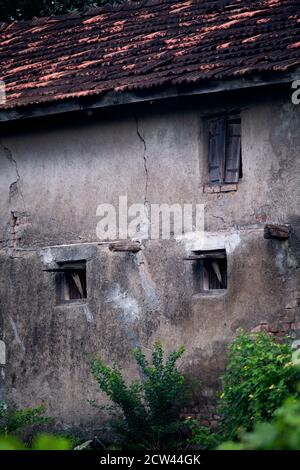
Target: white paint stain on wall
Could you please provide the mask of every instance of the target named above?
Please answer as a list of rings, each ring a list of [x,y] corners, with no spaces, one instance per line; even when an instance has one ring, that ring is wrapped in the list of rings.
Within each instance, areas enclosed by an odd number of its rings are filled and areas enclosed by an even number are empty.
[[[11,317],[12,316],[8,316],[11,326],[13,330],[15,339],[17,343],[25,354],[26,350],[26,349],[18,333],[17,327],[14,321]]]
[[[0,340],[0,366],[4,366],[6,363],[6,346],[4,341]]]
[[[94,318],[92,313],[89,308],[86,304],[84,304],[81,306],[84,314],[87,321],[87,323],[92,323],[94,320]]]
[[[176,238],[177,241],[183,243],[187,252],[190,252],[196,250],[211,250],[226,249],[227,255],[233,252],[241,242],[240,234],[237,232],[195,232],[197,231],[187,233]]]
[[[46,264],[52,264],[50,263],[54,262],[54,258],[50,248],[44,248],[46,249],[41,249],[38,254],[41,258],[43,263]]]
[[[111,289],[106,300],[107,303],[111,303],[113,308],[118,312],[121,318],[124,322],[129,324],[134,322],[139,319],[141,314],[138,303],[135,298],[129,295],[127,291],[122,291],[119,284],[115,284]]]

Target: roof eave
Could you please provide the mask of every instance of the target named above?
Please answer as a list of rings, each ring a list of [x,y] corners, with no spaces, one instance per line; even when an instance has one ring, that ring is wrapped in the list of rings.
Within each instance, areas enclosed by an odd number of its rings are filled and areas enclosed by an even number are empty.
[[[261,87],[291,83],[295,80],[300,78],[300,67],[288,72],[274,72],[264,76],[253,76],[250,78],[239,78],[227,80],[212,80],[196,84],[165,87],[161,89],[136,90],[130,91],[109,91],[104,93],[83,98],[78,98],[49,102],[42,104],[35,104],[0,110],[0,122],[6,122],[52,115],[81,111],[85,111],[144,102],[154,101],[186,96],[203,95],[208,95],[214,93],[219,93],[228,91],[252,89]]]

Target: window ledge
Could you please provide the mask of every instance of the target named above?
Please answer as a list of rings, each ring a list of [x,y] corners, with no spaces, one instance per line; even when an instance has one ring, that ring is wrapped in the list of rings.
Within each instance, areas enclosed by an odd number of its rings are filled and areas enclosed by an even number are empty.
[[[209,183],[204,185],[204,193],[217,193],[232,192],[236,192],[238,189],[239,184],[238,183],[224,184],[215,184]]]
[[[61,307],[65,308],[66,307],[73,307],[85,305],[87,304],[87,299],[85,298],[81,299],[74,299],[66,301],[58,301],[60,302],[56,304],[55,307],[61,308]]]
[[[192,298],[195,300],[207,298],[211,298],[214,299],[222,297],[227,293],[228,289],[214,289],[216,290],[212,290],[200,292],[193,294]]]

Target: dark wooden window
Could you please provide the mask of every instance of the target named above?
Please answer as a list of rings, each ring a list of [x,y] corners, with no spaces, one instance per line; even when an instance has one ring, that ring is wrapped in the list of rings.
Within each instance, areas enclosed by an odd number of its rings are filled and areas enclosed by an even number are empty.
[[[59,262],[57,263],[57,267],[43,270],[46,271],[55,273],[57,300],[57,304],[66,303],[79,301],[87,298],[86,268],[86,260],[81,261]]]
[[[83,300],[87,298],[86,277],[86,262],[84,261],[77,262],[59,263],[59,268],[57,272],[56,278],[57,292],[57,299],[58,303],[64,303]]]
[[[239,116],[228,116],[222,117],[212,118],[208,120],[208,174],[210,183],[222,183],[224,184],[237,183],[242,176],[241,145],[241,121]]]
[[[191,255],[186,259],[193,261],[193,266],[194,288],[195,293],[214,290],[227,289],[227,259],[225,250],[219,250],[203,251],[197,250],[199,251],[193,251]]]

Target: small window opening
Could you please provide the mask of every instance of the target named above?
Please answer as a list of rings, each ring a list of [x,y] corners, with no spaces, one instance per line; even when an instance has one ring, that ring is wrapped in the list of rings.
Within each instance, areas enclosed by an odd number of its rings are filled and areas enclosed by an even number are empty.
[[[195,252],[188,258],[193,261],[193,266],[194,288],[195,293],[227,289],[227,265],[226,250],[214,250],[212,251],[193,251]]]
[[[57,282],[57,297],[58,303],[65,303],[83,300],[87,298],[86,271],[86,264],[85,260],[80,262],[59,263],[59,267],[56,280]]]
[[[241,141],[241,119],[239,115],[232,115],[228,116],[218,117],[208,119],[208,179],[209,183],[230,184],[237,183],[243,177],[242,164]]]

